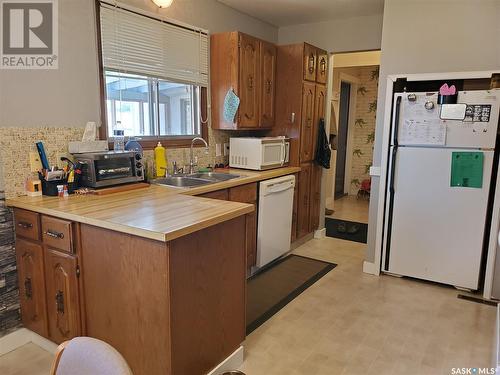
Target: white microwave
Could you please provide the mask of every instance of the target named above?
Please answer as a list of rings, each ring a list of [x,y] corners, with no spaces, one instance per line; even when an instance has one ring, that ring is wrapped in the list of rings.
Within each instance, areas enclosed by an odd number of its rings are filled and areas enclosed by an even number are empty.
[[[238,138],[230,138],[229,167],[256,170],[262,170],[282,167],[288,164],[289,160],[290,142],[288,138],[282,137],[264,137],[260,138],[254,137],[242,137]]]

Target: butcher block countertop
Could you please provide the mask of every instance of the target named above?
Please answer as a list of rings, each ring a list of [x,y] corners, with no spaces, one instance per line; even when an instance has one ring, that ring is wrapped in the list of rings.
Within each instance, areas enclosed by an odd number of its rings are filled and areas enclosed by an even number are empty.
[[[143,189],[105,195],[90,195],[80,196],[74,195],[64,198],[43,196],[39,197],[20,197],[6,200],[8,206],[24,209],[56,217],[142,237],[154,240],[166,242],[251,212],[253,211],[253,205],[205,198],[193,196],[209,192],[273,178],[299,172],[300,167],[285,167],[266,171],[251,171],[234,169],[217,171],[240,175],[240,177],[227,181],[209,184],[193,188],[180,188],[157,185],[152,185]]]

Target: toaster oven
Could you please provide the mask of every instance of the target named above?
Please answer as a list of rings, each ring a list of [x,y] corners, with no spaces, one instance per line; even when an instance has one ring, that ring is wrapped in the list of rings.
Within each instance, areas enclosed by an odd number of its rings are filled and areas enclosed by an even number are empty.
[[[134,151],[105,151],[101,152],[76,154],[74,159],[81,164],[81,169],[82,173],[80,179],[80,185],[93,188],[107,187],[134,182],[139,182],[144,180],[144,167],[141,153]]]

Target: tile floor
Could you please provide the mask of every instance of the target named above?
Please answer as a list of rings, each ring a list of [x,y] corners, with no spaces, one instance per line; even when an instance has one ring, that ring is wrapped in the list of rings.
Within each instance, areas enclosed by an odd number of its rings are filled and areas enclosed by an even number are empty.
[[[31,343],[30,343],[0,357],[0,374],[5,375],[48,375],[50,371],[52,363],[53,355],[36,345]]]
[[[333,238],[319,240],[312,240],[295,250],[298,254],[338,263],[337,267],[298,297],[248,337],[245,343],[245,361],[241,369],[248,375],[288,375],[407,374],[451,374],[452,367],[491,367],[493,339],[496,311],[494,307],[457,299],[457,290],[433,284],[387,276],[375,277],[361,272],[365,245]]]
[[[332,206],[331,204],[326,207],[334,209],[334,213],[328,217],[363,223],[368,223],[369,201],[366,199],[359,199],[355,196],[346,196],[341,198],[334,201]]]
[[[319,240],[312,240],[295,250],[298,254],[338,263],[337,267],[298,297],[248,337],[245,343],[245,361],[241,369],[248,375],[281,375],[414,374],[418,375],[451,374],[452,367],[490,367],[495,321],[495,307],[456,299],[457,291],[451,288],[411,280],[385,276],[378,277],[362,274],[361,269],[366,245],[332,238]],[[31,343],[0,357],[0,375],[28,375],[48,374],[53,356]]]

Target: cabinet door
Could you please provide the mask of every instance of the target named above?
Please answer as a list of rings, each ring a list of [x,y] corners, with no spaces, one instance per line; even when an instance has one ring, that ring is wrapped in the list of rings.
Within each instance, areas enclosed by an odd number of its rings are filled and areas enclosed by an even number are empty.
[[[304,83],[303,86],[302,109],[300,151],[300,162],[306,162],[311,161],[313,157],[313,146],[314,126],[313,122],[314,120],[315,98],[315,84],[308,83]]]
[[[260,77],[259,50],[260,45],[259,40],[250,36],[244,34],[240,34],[239,39],[239,85],[238,94],[240,99],[240,103],[238,115],[238,127],[249,128],[258,127],[259,123],[259,115],[260,93],[259,87]]]
[[[315,158],[316,147],[317,143],[318,136],[319,120],[325,118],[326,100],[326,87],[322,85],[316,85],[315,92],[315,99],[314,110],[312,138],[312,156],[311,160]]]
[[[77,276],[77,261],[75,256],[63,253],[53,249],[46,247],[45,252],[47,295],[49,326],[49,336],[55,342],[60,343],[64,341],[80,335],[81,331],[78,281]]]
[[[253,212],[246,215],[246,242],[245,240],[247,263],[247,269],[256,264],[257,246],[257,220],[256,209]]]
[[[246,246],[247,268],[254,266],[256,262],[257,248],[257,183],[252,183],[234,187],[229,190],[229,200],[232,201],[246,203],[254,205],[254,211],[251,213],[246,215]]]
[[[299,179],[298,174],[295,174],[296,183],[294,189],[293,212],[292,210],[292,226],[291,241],[292,243],[296,240],[297,236],[297,225],[298,205],[298,181],[299,183],[298,177]]]
[[[322,167],[317,165],[313,163],[311,169],[311,180],[309,198],[310,196],[310,232],[315,231],[319,226],[319,219],[321,198],[321,185]]]
[[[273,126],[275,121],[275,88],[276,66],[277,53],[276,46],[270,43],[261,41],[260,44],[260,54],[261,80],[261,95],[260,118],[260,127],[264,127],[268,128]]]
[[[304,61],[303,63],[304,75],[304,80],[312,81],[316,81],[317,57],[317,49],[313,46],[306,43],[304,45],[304,53],[303,57]]]
[[[301,170],[299,174],[298,200],[297,215],[297,239],[301,238],[310,232],[310,200],[309,195],[310,189],[311,167],[311,163],[301,164]]]
[[[328,54],[325,50],[318,49],[317,52],[317,65],[316,82],[322,84],[326,84],[327,82],[328,70]]]
[[[222,190],[218,190],[211,192],[206,193],[199,195],[201,197],[213,199],[224,200],[228,200],[228,189],[220,189]]]
[[[16,253],[18,273],[20,301],[22,320],[25,327],[45,337],[48,337],[47,316],[45,286],[44,267],[43,246],[18,238],[16,241]]]

